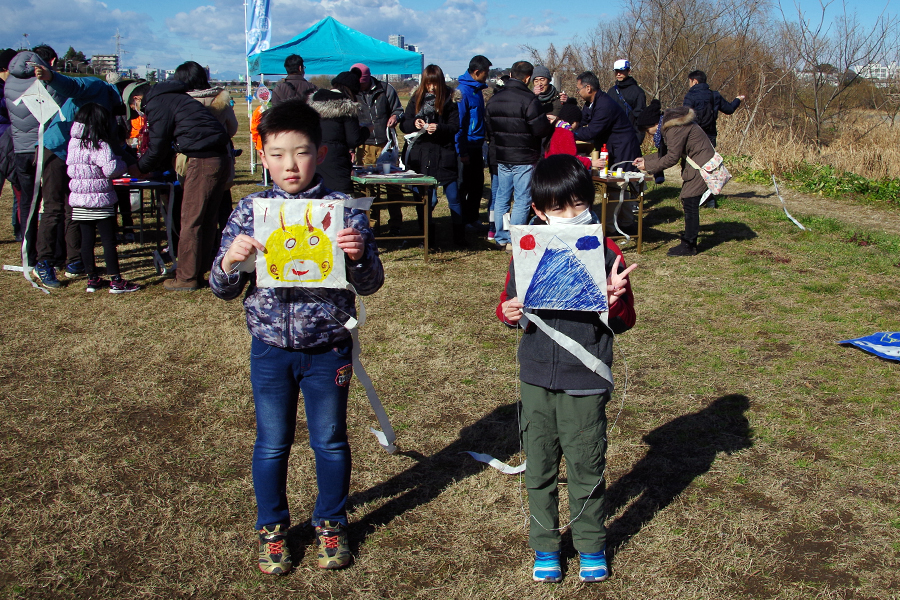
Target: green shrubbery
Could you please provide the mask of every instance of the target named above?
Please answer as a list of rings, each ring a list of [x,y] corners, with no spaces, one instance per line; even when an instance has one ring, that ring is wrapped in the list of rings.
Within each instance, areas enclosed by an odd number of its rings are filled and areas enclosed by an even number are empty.
[[[837,170],[831,166],[800,162],[791,169],[776,175],[778,180],[801,192],[833,197],[851,196],[860,199],[887,202],[900,207],[900,179],[891,179],[887,178],[876,180],[867,179],[851,172]],[[772,174],[766,170],[741,167],[742,157],[737,157],[734,162],[737,179],[746,183],[759,184],[771,184]]]

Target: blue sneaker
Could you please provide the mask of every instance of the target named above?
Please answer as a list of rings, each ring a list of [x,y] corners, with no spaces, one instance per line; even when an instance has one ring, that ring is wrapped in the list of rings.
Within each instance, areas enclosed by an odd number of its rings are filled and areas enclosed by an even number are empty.
[[[61,287],[61,283],[57,280],[55,268],[47,261],[41,261],[34,267],[33,276],[45,287],[53,289]]]
[[[540,582],[557,583],[562,580],[562,574],[560,562],[560,552],[545,552],[535,551],[535,560],[533,570],[533,580]]]
[[[85,275],[86,271],[83,263],[81,260],[77,260],[70,263],[66,265],[65,269],[65,273],[66,277],[71,278],[76,278]]]
[[[604,550],[596,553],[587,553],[579,552],[580,563],[579,576],[580,581],[585,582],[599,582],[607,579],[609,575],[609,571]]]

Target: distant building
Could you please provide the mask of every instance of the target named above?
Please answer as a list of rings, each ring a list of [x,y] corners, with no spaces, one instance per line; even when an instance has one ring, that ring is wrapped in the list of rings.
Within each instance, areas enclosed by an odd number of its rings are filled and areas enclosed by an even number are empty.
[[[877,82],[886,82],[892,80],[896,80],[900,75],[900,65],[896,62],[892,62],[886,66],[879,63],[872,63],[852,69],[860,76]]]
[[[117,72],[119,68],[117,55],[93,55],[90,60],[91,66],[97,73]]]
[[[421,53],[416,45],[405,43],[405,36],[398,34],[389,35],[389,44],[412,52]],[[414,74],[385,74],[384,77],[387,81],[394,82],[401,82],[413,78]],[[418,77],[419,73],[414,75]]]
[[[389,35],[389,44],[396,47],[405,48],[405,36],[399,34]]]

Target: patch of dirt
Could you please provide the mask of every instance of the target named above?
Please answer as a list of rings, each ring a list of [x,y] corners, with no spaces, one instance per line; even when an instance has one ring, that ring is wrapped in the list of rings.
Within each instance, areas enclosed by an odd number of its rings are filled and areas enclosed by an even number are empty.
[[[810,531],[797,526],[792,526],[787,528],[777,545],[782,547],[783,554],[793,559],[785,562],[780,577],[781,579],[793,582],[808,582],[822,584],[833,590],[859,587],[859,578],[853,572],[830,566],[840,551],[840,544],[831,538],[832,532],[821,530]]]
[[[757,256],[762,258],[771,262],[778,263],[787,264],[791,262],[790,258],[777,255],[769,250],[763,249],[764,250],[753,251],[749,251],[746,253],[750,256]]]
[[[863,205],[841,200],[808,195],[789,189],[780,183],[779,188],[789,213],[803,223],[802,216],[811,216],[830,217],[866,230],[876,231],[900,236],[900,221],[897,217],[897,212],[873,206]],[[779,207],[783,206],[772,186],[765,186],[731,181],[728,186],[726,196],[736,197],[756,203]]]

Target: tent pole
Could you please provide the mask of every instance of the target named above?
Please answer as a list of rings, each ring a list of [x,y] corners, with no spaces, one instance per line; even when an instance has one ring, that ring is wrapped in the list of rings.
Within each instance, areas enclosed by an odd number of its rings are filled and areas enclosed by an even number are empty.
[[[246,87],[246,95],[248,114],[248,128],[252,122],[252,92],[250,76],[248,37],[248,24],[247,19],[248,5],[247,0],[244,0],[245,47]],[[253,145],[252,134],[250,135],[250,171],[252,175],[255,171],[255,146]]]

